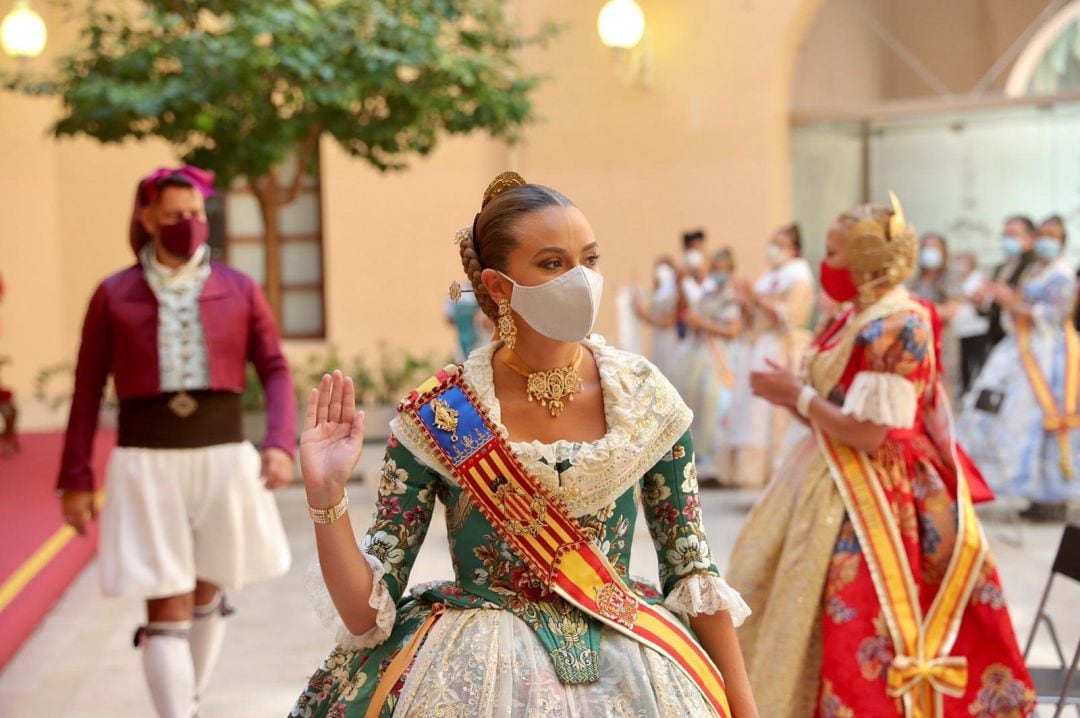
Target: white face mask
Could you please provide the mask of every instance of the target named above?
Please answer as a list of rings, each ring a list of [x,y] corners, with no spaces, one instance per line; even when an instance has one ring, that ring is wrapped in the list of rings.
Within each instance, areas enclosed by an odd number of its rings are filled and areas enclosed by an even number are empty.
[[[520,285],[506,275],[501,275],[515,286],[511,298],[511,308],[536,331],[549,338],[560,341],[575,342],[584,339],[591,331],[598,315],[603,288],[603,276],[591,269],[580,265],[543,284],[531,286]]]
[[[785,262],[789,259],[789,251],[775,244],[768,244],[765,249],[765,255],[767,263],[772,267],[777,267]]]
[[[654,274],[655,279],[662,287],[673,283],[677,279],[676,272],[672,267],[666,264],[660,264],[655,267]]]
[[[705,262],[705,255],[701,250],[695,249],[690,249],[685,251],[684,255],[684,259],[688,268],[693,269],[697,269],[703,266]]]

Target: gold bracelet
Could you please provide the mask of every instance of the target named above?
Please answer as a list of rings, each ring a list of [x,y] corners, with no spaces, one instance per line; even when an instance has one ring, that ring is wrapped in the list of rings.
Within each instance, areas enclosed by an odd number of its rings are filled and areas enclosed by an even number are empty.
[[[347,511],[349,503],[347,493],[346,493],[338,504],[328,509],[319,509],[308,505],[308,511],[313,522],[319,524],[327,524],[332,523],[341,518]]]

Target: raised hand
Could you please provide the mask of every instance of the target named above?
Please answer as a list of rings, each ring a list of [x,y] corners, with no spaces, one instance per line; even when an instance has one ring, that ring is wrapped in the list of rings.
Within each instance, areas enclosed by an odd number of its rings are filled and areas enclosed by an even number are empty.
[[[344,495],[346,483],[361,456],[364,436],[363,413],[355,410],[355,388],[351,378],[346,378],[337,370],[331,375],[324,375],[318,388],[313,388],[309,395],[303,432],[300,441],[300,463],[309,505],[318,508],[329,508],[337,504]]]

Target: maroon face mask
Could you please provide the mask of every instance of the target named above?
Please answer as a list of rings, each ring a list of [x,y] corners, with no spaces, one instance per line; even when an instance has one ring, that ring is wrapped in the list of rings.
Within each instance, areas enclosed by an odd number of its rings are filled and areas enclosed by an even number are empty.
[[[206,221],[193,218],[187,218],[170,225],[160,225],[159,230],[159,240],[166,251],[175,256],[185,258],[191,258],[199,248],[208,241],[209,229]]]

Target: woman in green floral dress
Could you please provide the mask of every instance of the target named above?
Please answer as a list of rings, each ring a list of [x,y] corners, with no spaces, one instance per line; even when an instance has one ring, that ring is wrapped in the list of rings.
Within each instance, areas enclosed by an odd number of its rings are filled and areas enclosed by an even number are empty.
[[[312,391],[300,454],[318,542],[321,615],[338,629],[338,645],[311,678],[290,716],[706,716],[714,713],[695,684],[667,656],[603,625],[560,597],[515,554],[411,423],[397,417],[382,468],[374,519],[358,547],[344,509],[344,482],[361,453],[363,417],[354,413],[352,381],[336,373]],[[458,373],[526,470],[566,507],[632,591],[662,611],[686,621],[725,678],[733,717],[756,716],[734,630],[749,610],[718,573],[703,528],[689,428],[691,413],[665,378],[645,359],[614,349],[591,332],[602,286],[596,241],[581,212],[558,192],[503,174],[490,187],[472,230],[459,234],[463,264],[483,310],[500,325],[502,340],[474,350]],[[426,534],[437,500],[445,504],[453,578],[406,589],[411,567]],[[643,508],[660,566],[660,590],[628,576],[632,536],[639,508]],[[394,657],[416,651],[399,678],[386,685]],[[546,383],[542,394],[530,379],[557,375],[567,381]]]

